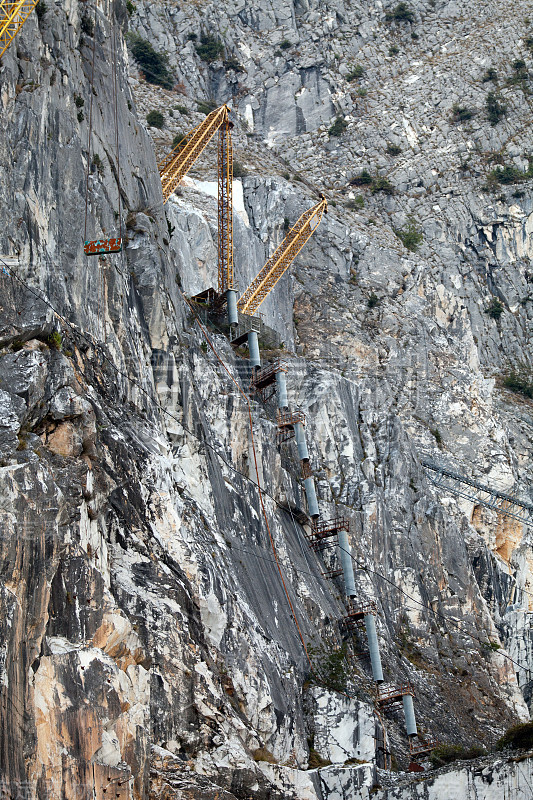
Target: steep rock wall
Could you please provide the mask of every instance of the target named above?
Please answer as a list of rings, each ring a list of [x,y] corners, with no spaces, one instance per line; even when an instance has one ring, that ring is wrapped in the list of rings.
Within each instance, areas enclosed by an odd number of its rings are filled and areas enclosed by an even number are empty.
[[[326,582],[293,514],[305,507],[294,450],[276,450],[273,408],[254,407],[253,420],[259,470],[253,462],[247,405],[196,327],[182,295],[213,284],[215,205],[203,173],[163,210],[153,148],[126,82],[126,50],[120,42],[119,69],[120,180],[127,245],[124,255],[90,260],[82,255],[92,43],[96,41],[88,236],[115,231],[119,221],[114,112],[109,66],[112,14],[123,31],[128,20],[122,4],[99,6],[94,39],[85,20],[90,10],[73,3],[32,16],[4,57],[0,75],[2,108],[0,246],[15,274],[3,273],[0,331],[2,618],[2,775],[12,789],[24,784],[33,798],[115,788],[120,797],[216,798],[343,798],[376,786],[375,767],[344,766],[349,727],[353,758],[371,759],[367,729],[374,724],[369,663],[358,661],[348,677],[355,700],[312,693],[317,705],[330,704],[325,723],[309,712],[309,669],[294,617],[306,642],[340,644],[336,621],[343,615],[342,584]],[[459,130],[441,119],[433,131],[424,131],[413,110],[424,107],[411,71],[401,85],[407,113],[397,133],[382,96],[352,98],[333,53],[341,40],[349,57],[365,58],[369,89],[384,64],[393,77],[399,65],[388,61],[382,6],[356,7],[358,36],[346,7],[307,6],[202,8],[208,25],[227,23],[226,43],[254,33],[246,66],[246,91],[222,65],[202,65],[186,35],[198,26],[194,7],[140,6],[130,24],[171,54],[171,64],[191,97],[133,83],[139,109],[176,100],[186,103],[190,125],[201,119],[192,98],[227,99],[229,84],[236,87],[238,118],[277,146],[271,153],[237,127],[237,148],[258,172],[244,177],[236,225],[236,267],[243,287],[257,271],[291,222],[315,197],[291,177],[301,169],[319,187],[328,186],[338,202],[265,307],[266,318],[286,342],[290,403],[303,408],[322,514],[345,513],[350,519],[359,593],[378,602],[378,631],[388,681],[413,681],[420,727],[446,740],[491,743],[496,733],[527,713],[512,663],[489,643],[508,643],[525,676],[529,651],[523,611],[505,612],[510,597],[524,608],[531,561],[528,536],[463,502],[434,495],[419,465],[420,452],[447,459],[488,480],[523,490],[529,479],[531,420],[527,404],[518,413],[508,394],[496,394],[491,370],[513,356],[527,357],[527,261],[530,255],[530,197],[487,200],[457,175],[444,186],[432,167]],[[365,212],[342,208],[347,179],[366,165],[387,172],[398,193],[366,196]],[[440,21],[420,2],[415,17],[437,50],[464,30],[459,4],[443,4]],[[464,153],[453,139],[447,163],[518,137],[519,113],[494,130],[477,121]],[[220,331],[208,335],[236,381],[246,389],[250,372]],[[393,232],[416,209],[426,240],[417,255],[403,249]],[[322,124],[368,103],[339,148]],[[404,767],[408,751],[401,714],[388,718],[389,744]],[[270,529],[293,610],[288,606],[254,484],[260,472]],[[310,733],[331,767],[307,771]],[[508,305],[498,323],[483,312],[492,292]],[[270,49],[286,37],[302,49],[280,62]],[[396,167],[382,151],[386,135],[406,150]],[[396,27],[400,47],[421,47],[405,27]],[[457,98],[442,78],[441,89],[446,110]],[[513,158],[524,169],[525,133]],[[390,789],[399,797],[417,796],[410,787]],[[459,775],[449,779],[455,787],[477,780]],[[502,767],[502,786],[514,779],[511,767]],[[421,84],[436,92],[433,72]],[[155,147],[168,146],[170,125]],[[371,292],[381,301],[369,309]]]

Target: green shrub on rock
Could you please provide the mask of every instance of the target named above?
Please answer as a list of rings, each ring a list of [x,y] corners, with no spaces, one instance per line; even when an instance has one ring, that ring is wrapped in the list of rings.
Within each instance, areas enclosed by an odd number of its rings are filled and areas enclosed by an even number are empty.
[[[529,748],[533,747],[533,722],[528,722],[515,725],[508,729],[504,735],[499,739],[496,745],[497,749],[501,750],[508,746],[516,749],[521,748]]]
[[[466,121],[470,119],[474,116],[474,111],[468,107],[462,106],[456,103],[452,107],[452,121],[455,123],[462,122]]]
[[[197,111],[200,113],[204,113],[206,116],[212,112],[216,108],[216,104],[214,101],[206,100],[197,101]]]
[[[156,110],[152,110],[147,114],[146,118],[147,122],[151,127],[155,127],[161,129],[163,128],[165,123],[164,116],[161,112]]]
[[[222,41],[211,35],[202,34],[200,38],[200,44],[195,46],[196,52],[202,61],[209,63],[217,60],[221,56],[224,51],[224,46]]]
[[[338,116],[332,126],[330,127],[328,132],[330,136],[340,137],[344,131],[348,126],[348,124],[344,118],[340,116]]]
[[[355,176],[349,181],[350,185],[355,186],[359,186],[372,185],[373,179],[371,175],[367,170],[363,169],[359,175]]]
[[[414,14],[406,2],[399,2],[392,11],[386,13],[385,17],[387,21],[401,21],[414,22]]]
[[[134,58],[143,72],[146,80],[150,83],[161,86],[166,89],[172,89],[174,85],[174,79],[168,68],[168,57],[166,54],[157,52],[150,43],[137,34],[133,33],[129,33],[127,37]]]
[[[497,82],[498,78],[498,76],[497,71],[493,68],[488,68],[484,74],[482,78],[482,82],[487,82],[491,81],[493,82]]]
[[[504,306],[501,301],[497,298],[493,298],[485,310],[485,311],[492,319],[499,320],[504,310]]]
[[[183,133],[177,133],[173,138],[172,145],[173,149],[174,149],[186,139],[186,135]]]
[[[362,77],[365,71],[363,66],[359,64],[356,64],[347,75],[346,78],[349,82],[351,82]]]
[[[401,154],[402,150],[400,146],[390,143],[387,145],[386,152],[387,154],[393,156],[397,156]]]
[[[381,192],[388,195],[393,195],[395,191],[394,186],[390,183],[388,179],[382,176],[377,176],[372,180],[371,191],[374,194]]]
[[[433,750],[430,756],[430,761],[434,767],[440,767],[458,760],[469,760],[483,756],[487,753],[481,746],[477,745],[467,748],[461,745],[447,744],[441,744]]]
[[[348,675],[346,658],[347,652],[346,643],[339,650],[322,643],[320,645],[316,646],[309,645],[307,649],[313,665],[313,670],[309,676],[309,682],[316,685],[321,686],[331,691],[346,692]]]
[[[413,219],[412,218],[408,220],[407,224],[400,229],[393,228],[394,232],[408,250],[415,252],[423,240],[423,235],[422,231],[418,229]]]
[[[526,364],[522,364],[509,370],[503,379],[502,383],[503,387],[514,393],[522,395],[533,400],[533,371]]]
[[[488,120],[492,126],[495,126],[507,112],[507,106],[502,102],[500,97],[494,92],[489,92],[486,99],[486,108]]]

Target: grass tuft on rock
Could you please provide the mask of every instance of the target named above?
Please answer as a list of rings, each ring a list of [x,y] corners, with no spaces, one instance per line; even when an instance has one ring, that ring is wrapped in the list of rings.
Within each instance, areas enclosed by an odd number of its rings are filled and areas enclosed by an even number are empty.
[[[416,251],[423,240],[423,234],[421,230],[417,228],[414,219],[410,218],[406,224],[401,228],[393,228],[393,230],[396,235],[402,242],[406,248],[412,252],[416,252]]]
[[[486,752],[483,747],[476,745],[466,748],[462,745],[448,744],[441,744],[433,750],[430,756],[430,761],[434,767],[440,767],[458,760],[469,760],[484,756]]]
[[[331,765],[332,763],[330,760],[326,759],[319,754],[314,748],[310,748],[309,760],[308,765],[309,769],[322,768]]]
[[[270,751],[266,747],[257,748],[252,754],[252,755],[255,762],[264,761],[271,764],[277,764],[278,762]]]

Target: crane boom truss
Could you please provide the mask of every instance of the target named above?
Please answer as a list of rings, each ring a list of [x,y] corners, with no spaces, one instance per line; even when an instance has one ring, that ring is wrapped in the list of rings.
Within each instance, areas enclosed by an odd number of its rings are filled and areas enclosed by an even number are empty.
[[[10,2],[3,0],[0,4],[0,59],[7,48],[37,4],[38,0],[15,0],[15,2]]]
[[[163,195],[165,204],[181,180],[203,151],[222,124],[228,121],[229,108],[224,105],[209,114],[200,125],[187,133],[184,138],[158,165],[162,186]]]
[[[220,295],[233,287],[233,203],[232,199],[233,169],[233,151],[231,137],[231,129],[232,125],[227,119],[220,125],[219,132],[218,165],[218,291]]]
[[[249,315],[253,315],[271,290],[277,283],[289,267],[319,225],[323,215],[327,210],[327,201],[323,196],[318,204],[304,212],[255,278],[250,284],[239,299],[237,305],[240,312]]]

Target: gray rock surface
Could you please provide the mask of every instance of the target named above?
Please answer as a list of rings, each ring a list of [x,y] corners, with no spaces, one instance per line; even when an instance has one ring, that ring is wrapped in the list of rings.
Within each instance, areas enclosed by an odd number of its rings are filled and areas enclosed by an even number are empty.
[[[216,178],[212,145],[170,202],[163,208],[156,163],[175,135],[203,120],[196,101],[232,102],[236,159],[246,174],[235,181],[235,263],[241,289],[247,285],[299,215],[325,190],[330,200],[329,215],[260,310],[284,339],[290,403],[306,412],[307,436],[323,519],[339,512],[349,517],[359,597],[377,601],[379,640],[387,683],[412,682],[420,732],[445,742],[490,747],[508,725],[529,718],[533,563],[529,526],[429,485],[420,462],[426,456],[478,480],[531,500],[532,402],[501,386],[506,368],[530,375],[533,207],[528,157],[532,152],[528,2],[412,1],[413,22],[387,21],[383,3],[310,2],[136,4],[131,17],[122,3],[98,5],[93,37],[88,6],[74,1],[32,15],[5,54],[0,69],[0,252],[8,257],[0,279],[0,692],[2,789],[36,798],[103,796],[112,785],[119,797],[216,800],[346,800],[354,798],[523,798],[532,762],[489,756],[482,764],[425,775],[421,783],[377,770],[384,758],[369,742],[386,727],[388,744],[401,770],[409,761],[402,713],[376,716],[364,636],[350,642],[343,695],[312,673],[341,644],[342,584],[321,576],[336,558],[333,549],[318,558],[309,548],[300,521],[305,502],[294,445],[276,446],[275,408],[254,403],[250,413],[238,386],[247,391],[250,370],[219,328],[200,329],[184,297],[216,283]],[[122,38],[128,27],[167,53],[177,86],[167,91],[144,81]],[[87,238],[124,233],[124,253],[94,259],[83,256],[87,200]],[[206,64],[195,51],[202,33],[222,39],[224,57]],[[118,34],[117,154],[110,20]],[[486,98],[492,89],[508,109],[495,126],[486,117]],[[417,251],[407,250],[396,233],[412,225],[424,235]],[[519,183],[499,183],[491,172],[499,163],[523,172]],[[143,120],[152,108],[165,112],[165,128],[148,130]],[[349,183],[365,168],[374,176],[373,189]],[[327,132],[338,114],[347,124],[339,138]],[[471,118],[455,123],[454,104],[471,110]],[[258,474],[264,489],[265,521],[256,484]],[[496,69],[499,82],[484,79],[488,67]],[[526,76],[511,64],[525,58]],[[91,100],[93,134],[87,149]],[[497,299],[502,313],[486,313]]]

